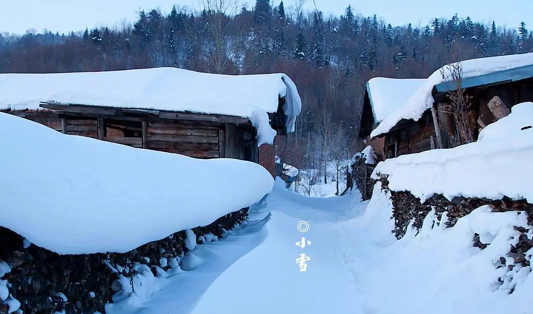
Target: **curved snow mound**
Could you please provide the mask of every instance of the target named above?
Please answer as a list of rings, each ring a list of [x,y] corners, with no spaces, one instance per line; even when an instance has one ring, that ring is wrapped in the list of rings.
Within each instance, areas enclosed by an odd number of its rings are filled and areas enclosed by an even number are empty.
[[[206,225],[227,214],[249,206],[257,202],[272,190],[273,180],[268,171],[261,166],[250,162],[228,159],[200,160],[184,156],[134,148],[83,137],[65,135],[33,122],[0,112],[0,140],[4,148],[0,154],[0,225],[16,232],[35,244],[61,254],[84,254],[104,252],[127,252],[149,242],[159,240],[176,232]]]
[[[484,128],[479,135],[478,141],[500,139],[509,137],[521,132],[524,129],[533,128],[533,102],[526,102],[513,106],[509,115],[497,121],[497,123],[493,123]]]
[[[296,119],[301,110],[301,100],[294,82],[286,75],[281,73],[252,75],[223,75],[203,73],[175,68],[158,68],[116,71],[44,74],[0,74],[0,109],[25,110],[38,110],[40,102],[55,102],[67,104],[90,105],[126,108],[163,110],[239,116],[251,119],[254,115],[277,112],[280,97],[285,97],[284,113],[287,117],[286,129],[293,133]],[[259,131],[270,127],[268,119],[256,119],[262,125],[254,124]],[[263,142],[272,143],[272,132],[264,132]]]
[[[434,100],[432,95],[433,87],[445,81],[440,70],[447,70],[447,65],[436,71],[430,76],[426,80],[418,90],[398,109],[384,119],[371,133],[371,138],[387,133],[399,122],[404,119],[406,120],[410,119],[417,121],[421,118],[424,112],[432,107]],[[501,56],[466,60],[460,62],[463,71],[462,78],[474,77],[505,70],[516,68],[533,64],[533,53],[525,53],[525,54]]]
[[[378,174],[388,174],[389,188],[394,191],[409,191],[423,201],[435,194],[442,194],[449,199],[457,196],[500,199],[505,196],[515,199],[527,199],[528,203],[533,203],[533,190],[530,185],[533,171],[533,128],[527,128],[533,120],[533,103],[523,103],[513,107],[513,112],[508,116],[486,127],[483,131],[479,141],[454,148],[426,151],[421,153],[405,155],[379,163],[372,174],[373,178],[378,179]]]

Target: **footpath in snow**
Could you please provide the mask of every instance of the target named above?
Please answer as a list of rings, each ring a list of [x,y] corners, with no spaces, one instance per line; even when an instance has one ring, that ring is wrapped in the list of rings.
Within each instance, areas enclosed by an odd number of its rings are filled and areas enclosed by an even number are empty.
[[[111,314],[139,313],[198,314],[226,313],[230,314],[265,313],[346,314],[350,313],[379,314],[421,314],[432,313],[445,314],[500,313],[519,314],[532,313],[533,302],[529,296],[533,288],[533,280],[526,267],[510,279],[516,286],[513,295],[503,286],[495,285],[506,270],[494,266],[493,262],[508,251],[508,246],[515,225],[525,225],[525,220],[515,213],[492,213],[483,207],[458,221],[454,228],[444,229],[434,222],[435,217],[430,212],[418,236],[412,231],[399,241],[392,236],[391,203],[379,185],[375,187],[373,199],[369,202],[360,202],[358,193],[333,198],[310,198],[285,190],[283,182],[277,181],[271,194],[259,204],[251,208],[251,222],[224,240],[200,246],[187,257],[191,271],[185,271],[169,278],[157,281],[157,291],[144,302],[133,299],[113,305],[108,309]],[[471,245],[474,232],[481,233],[485,241],[492,241],[490,246],[483,251]],[[301,272],[297,260],[303,252],[309,257],[306,272]],[[310,229],[303,234],[297,228],[299,221],[307,221]],[[303,237],[306,241],[306,248],[296,245]]]

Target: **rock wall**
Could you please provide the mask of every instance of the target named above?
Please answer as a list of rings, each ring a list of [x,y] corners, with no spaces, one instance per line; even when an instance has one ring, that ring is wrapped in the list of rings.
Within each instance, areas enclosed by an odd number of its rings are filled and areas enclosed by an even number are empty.
[[[155,277],[162,270],[166,271],[175,266],[188,251],[185,241],[187,236],[185,231],[181,231],[161,240],[152,242],[124,254],[113,253],[107,254],[73,255],[60,255],[28,243],[19,235],[7,229],[0,227],[0,261],[6,262],[11,268],[11,272],[4,275],[3,280],[7,280],[11,299],[17,299],[21,304],[20,309],[24,313],[52,313],[63,311],[67,314],[76,313],[105,313],[105,304],[113,301],[113,295],[123,289],[120,277],[132,277],[136,271],[134,265],[143,264],[150,268]],[[223,216],[208,226],[193,229],[198,244],[207,237],[211,238],[211,234],[218,238],[224,237],[226,232],[247,219],[248,208]],[[0,313],[8,313],[9,307],[6,302],[0,302]]]

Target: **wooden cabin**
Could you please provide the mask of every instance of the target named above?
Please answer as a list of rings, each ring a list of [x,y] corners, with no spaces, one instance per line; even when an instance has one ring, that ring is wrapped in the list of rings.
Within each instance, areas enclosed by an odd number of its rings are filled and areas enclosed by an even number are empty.
[[[384,120],[386,129],[378,127],[373,131],[371,137],[384,139],[384,158],[391,158],[406,154],[415,153],[438,148],[450,148],[459,145],[458,133],[453,116],[444,110],[451,103],[450,92],[458,89],[454,81],[445,81],[435,85],[426,84],[422,88],[431,88],[431,94],[434,101],[431,107],[420,112],[418,119],[406,118],[422,108],[419,104],[407,102],[399,111]],[[461,79],[461,86],[465,91],[468,98],[468,127],[472,132],[474,140],[477,140],[479,133],[484,127],[506,115],[514,105],[524,102],[533,101],[533,53],[516,56],[508,56],[492,58],[495,62],[499,62],[498,58],[514,57],[518,61],[516,66],[507,66],[500,70],[479,70],[484,74],[467,76]],[[492,62],[487,62],[486,66],[491,66]],[[471,68],[471,64],[465,64]]]
[[[376,155],[376,161],[384,160],[385,156],[385,137],[370,138],[371,131],[383,120],[389,115],[402,106],[405,101],[421,86],[425,79],[397,79],[391,78],[377,77],[369,80],[366,84],[361,121],[359,132],[359,139],[364,142],[364,146],[371,145]]]
[[[49,82],[40,87],[39,97],[19,95],[17,101],[11,100],[11,106],[4,100],[0,100],[0,110],[46,125],[65,134],[84,136],[143,149],[149,149],[172,153],[177,153],[196,158],[233,158],[260,163],[274,175],[275,171],[275,156],[274,145],[259,145],[260,135],[257,128],[272,128],[280,136],[292,131],[301,105],[295,86],[287,76],[280,74],[249,76],[226,76],[200,73],[170,68],[110,72],[59,74],[33,74],[25,81],[24,75],[14,78],[21,89],[27,81],[65,81],[65,76],[88,83],[84,88],[97,91],[105,87],[97,80],[102,79],[111,85],[111,95],[96,93],[85,94],[71,91],[72,86],[50,86]],[[130,87],[121,87],[130,83],[132,75],[136,80],[151,76],[144,86],[176,86],[176,90],[167,91],[161,90],[156,94],[148,91],[125,93]],[[178,93],[194,93],[198,91],[205,93],[182,97]],[[251,116],[264,114],[264,121]],[[65,90],[66,96],[61,94],[61,90]],[[269,123],[267,127],[259,123]],[[239,99],[240,95],[249,98]],[[9,82],[9,76],[3,80]]]

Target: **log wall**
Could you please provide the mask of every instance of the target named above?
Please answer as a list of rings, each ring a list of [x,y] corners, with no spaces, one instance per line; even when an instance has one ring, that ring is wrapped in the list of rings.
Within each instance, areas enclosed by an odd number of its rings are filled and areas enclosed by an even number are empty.
[[[138,148],[143,148],[171,153],[176,153],[197,158],[219,158],[224,157],[259,162],[259,151],[257,147],[256,132],[254,128],[249,125],[243,125],[206,121],[189,121],[162,119],[145,120],[132,118],[122,119],[109,119],[94,117],[82,117],[58,115],[50,111],[13,111],[9,113],[43,124],[65,134],[82,136],[100,139],[106,141]]]

